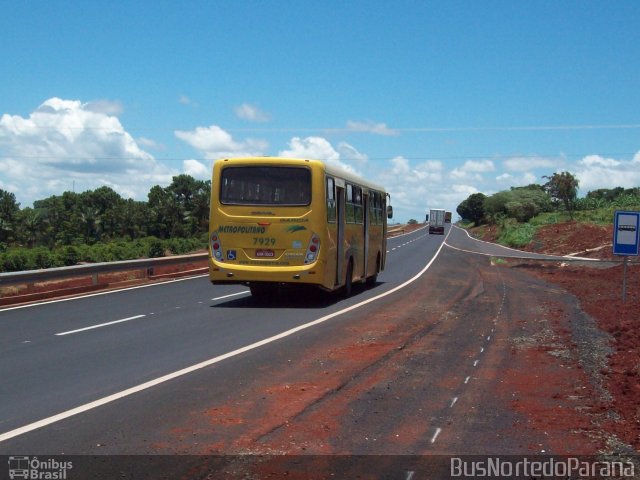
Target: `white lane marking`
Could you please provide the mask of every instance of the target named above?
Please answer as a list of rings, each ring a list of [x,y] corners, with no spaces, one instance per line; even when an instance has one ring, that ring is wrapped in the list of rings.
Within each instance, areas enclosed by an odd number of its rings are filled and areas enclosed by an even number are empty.
[[[435,443],[436,440],[440,433],[441,433],[442,429],[439,427],[438,427],[435,432],[435,433],[431,439],[430,443],[432,444]]]
[[[464,384],[468,384],[469,380],[470,380],[470,376],[467,376],[465,379]]]
[[[57,336],[62,336],[76,333],[85,331],[99,328],[132,320],[145,317],[146,315],[142,314],[118,320],[95,325],[91,326],[70,331],[63,332],[54,334]]]
[[[474,368],[475,367],[478,365],[479,361],[480,360],[475,360],[473,364]]]
[[[444,245],[443,241],[430,261],[413,277],[401,284],[376,296],[327,315],[315,320],[230,352],[215,357],[127,389],[32,423],[0,434],[0,442],[13,438],[79,414],[126,397],[204,368],[295,334],[301,331],[317,325],[390,295],[404,288],[419,279],[433,264],[442,250]],[[452,229],[446,235],[445,242]]]
[[[484,351],[484,347],[481,347],[480,352],[481,353],[485,352]]]
[[[76,300],[98,296],[112,294],[130,290],[166,285],[166,284],[191,280],[204,277],[208,277],[208,274],[194,276],[155,283],[130,287],[94,293],[84,295],[58,299],[42,302],[16,306],[0,309],[0,313],[6,311],[28,308],[51,304],[56,303]]]
[[[415,473],[414,471],[407,471],[407,476],[405,480],[412,480],[413,477]]]
[[[454,397],[452,400],[451,405],[450,403],[450,408],[452,408],[458,400],[458,397]]]
[[[569,260],[573,259],[581,261],[599,262],[603,260],[584,257],[580,257],[564,255],[565,256],[546,254],[531,254],[534,256],[528,256],[531,252],[515,249],[498,244],[477,239],[471,237],[467,230],[454,226],[454,227],[464,231],[470,239],[479,242],[506,249],[521,254],[520,256],[512,256],[500,254],[493,254],[469,250],[453,246],[445,242],[446,246],[455,250],[480,255],[493,257],[510,258],[529,260],[543,260],[550,261]]]
[[[221,300],[227,298],[240,295],[244,295],[250,293],[250,291],[244,291],[236,293],[227,295],[226,295],[210,299],[213,301]]]

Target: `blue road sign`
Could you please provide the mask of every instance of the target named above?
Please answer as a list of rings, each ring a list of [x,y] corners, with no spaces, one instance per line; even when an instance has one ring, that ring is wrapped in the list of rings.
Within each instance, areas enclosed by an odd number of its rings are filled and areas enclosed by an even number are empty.
[[[614,216],[613,255],[635,256],[639,256],[639,234],[640,212],[626,211],[615,211]]]

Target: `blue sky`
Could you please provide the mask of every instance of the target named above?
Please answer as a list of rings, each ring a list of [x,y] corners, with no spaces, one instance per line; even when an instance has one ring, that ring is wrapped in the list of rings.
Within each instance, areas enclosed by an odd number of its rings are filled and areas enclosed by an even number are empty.
[[[173,175],[184,173],[208,179],[213,160],[227,155],[287,155],[323,159],[350,169],[389,189],[397,220],[422,219],[428,208],[454,208],[472,192],[492,193],[513,186],[545,182],[542,176],[566,170],[579,177],[582,194],[597,188],[640,186],[640,3],[633,1],[387,1],[277,1],[130,2],[62,1],[5,2],[0,20],[0,188],[14,192],[23,207],[50,195],[110,186],[124,196],[144,200],[151,185],[168,185]]]

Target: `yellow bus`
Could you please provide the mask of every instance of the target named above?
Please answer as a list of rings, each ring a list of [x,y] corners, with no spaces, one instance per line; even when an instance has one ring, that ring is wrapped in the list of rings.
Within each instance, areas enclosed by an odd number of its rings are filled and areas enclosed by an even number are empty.
[[[327,291],[341,290],[350,296],[353,282],[375,283],[378,275],[385,267],[387,219],[392,217],[392,208],[387,206],[388,195],[382,187],[364,180],[346,171],[315,160],[268,157],[220,159],[213,165],[209,234],[209,273],[212,284],[246,284],[255,297],[269,297],[278,286],[292,284],[313,285]]]

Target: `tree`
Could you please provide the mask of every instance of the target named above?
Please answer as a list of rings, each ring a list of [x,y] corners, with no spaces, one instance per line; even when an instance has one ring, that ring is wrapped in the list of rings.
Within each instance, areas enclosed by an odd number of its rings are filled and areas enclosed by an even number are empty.
[[[481,193],[473,193],[457,207],[456,211],[460,216],[464,220],[472,221],[477,225],[481,223],[485,216],[485,211],[484,202],[487,197]]]
[[[545,190],[550,195],[553,200],[562,202],[566,210],[569,212],[571,219],[573,219],[573,212],[575,208],[575,204],[579,182],[577,178],[567,171],[560,173],[555,173],[551,176],[543,176],[549,180],[544,186]]]
[[[15,229],[15,224],[16,218],[20,210],[14,194],[10,192],[0,189],[0,243],[8,240],[11,234]]]
[[[486,215],[491,222],[496,223],[498,219],[502,219],[507,217],[512,218],[520,222],[526,222],[540,213],[551,210],[551,200],[549,196],[540,186],[533,185],[522,187],[513,187],[509,190],[501,191],[496,193],[485,199],[484,206]]]
[[[19,215],[19,222],[20,226],[19,233],[21,239],[26,241],[28,248],[33,248],[35,245],[42,230],[42,218],[39,212],[29,207],[22,210]]]

